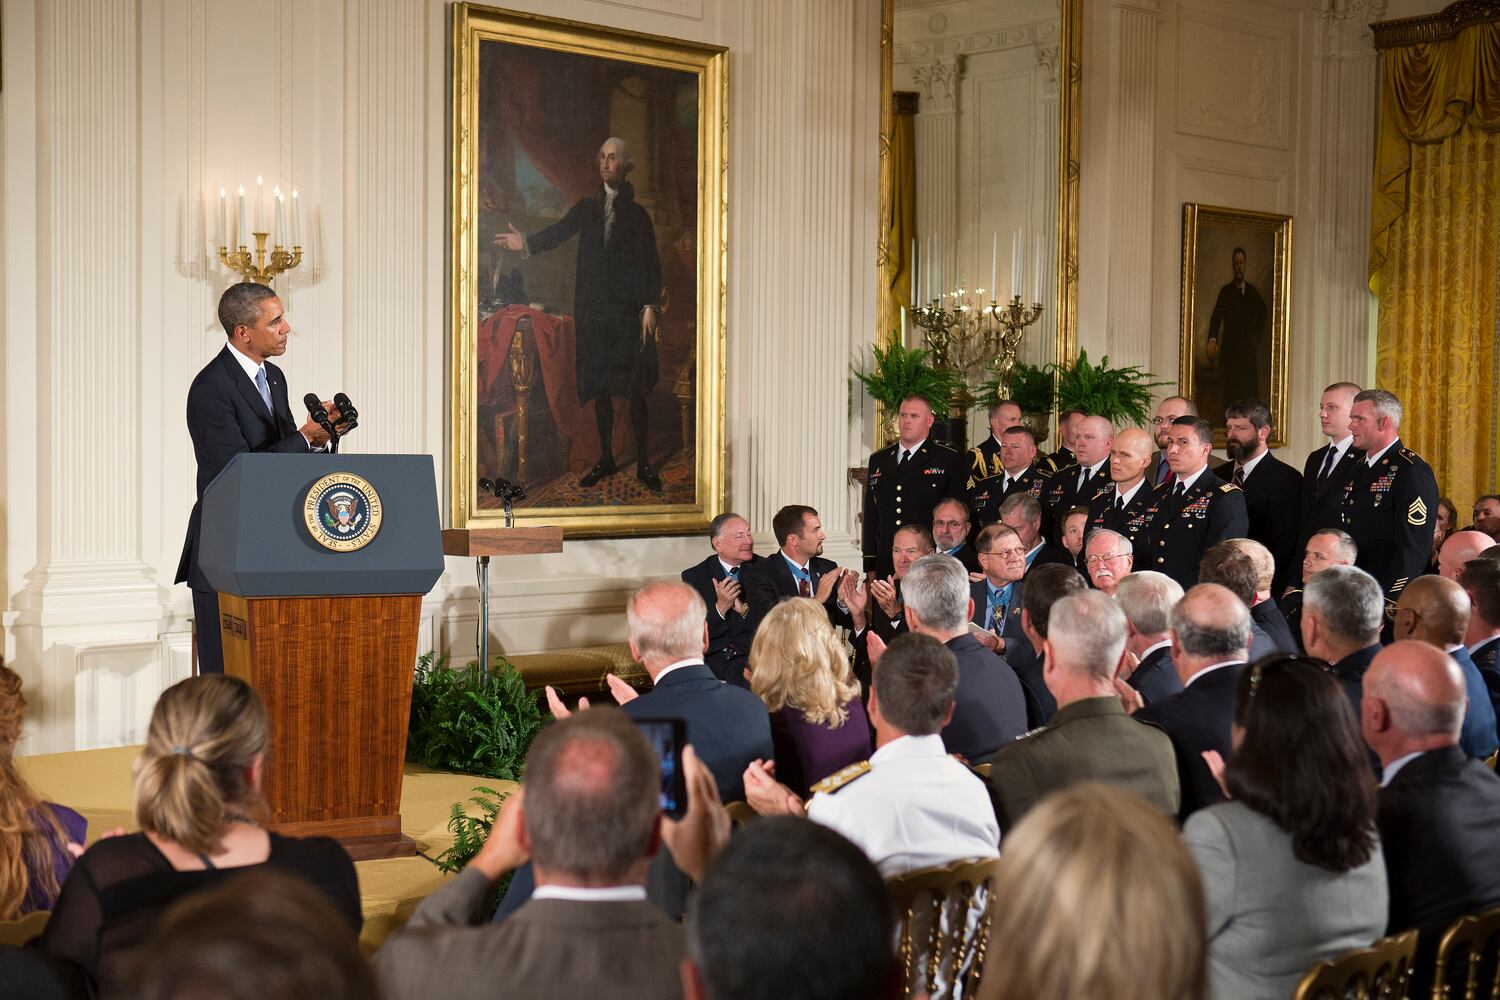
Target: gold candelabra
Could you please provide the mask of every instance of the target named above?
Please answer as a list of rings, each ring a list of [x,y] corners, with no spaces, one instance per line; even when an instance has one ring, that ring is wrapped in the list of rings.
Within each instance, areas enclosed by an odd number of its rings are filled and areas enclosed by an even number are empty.
[[[256,247],[253,252],[243,243],[234,252],[222,244],[218,249],[218,255],[221,262],[232,271],[239,274],[243,280],[270,286],[277,275],[297,267],[302,258],[302,247],[298,244],[288,249],[281,244],[275,244],[268,253],[267,248],[268,232],[253,232]]]
[[[936,367],[949,369],[965,377],[977,370],[988,368],[1000,379],[1002,395],[1009,395],[1020,344],[1026,329],[1037,321],[1044,309],[1040,303],[1024,305],[1018,293],[1005,305],[993,299],[984,302],[984,289],[967,290],[961,287],[951,293],[941,293],[925,305],[913,304],[908,308],[912,320],[924,333],[924,342]]]

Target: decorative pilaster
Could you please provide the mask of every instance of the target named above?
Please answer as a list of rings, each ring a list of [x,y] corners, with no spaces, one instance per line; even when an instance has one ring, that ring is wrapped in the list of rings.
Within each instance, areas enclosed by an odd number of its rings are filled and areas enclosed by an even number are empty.
[[[913,77],[920,95],[919,111],[915,121],[915,142],[917,161],[917,198],[916,231],[926,238],[934,237],[940,257],[937,263],[944,290],[957,287],[957,247],[961,230],[959,225],[958,100],[963,71],[962,56],[938,57],[913,69]],[[923,274],[927,273],[927,247],[919,247],[919,260],[923,261]]]
[[[1041,182],[1036,186],[1041,195],[1031,200],[1029,230],[1034,237],[1040,237],[1045,248],[1041,274],[1041,293],[1038,299],[1045,307],[1037,323],[1023,341],[1022,355],[1029,364],[1044,365],[1055,360],[1058,314],[1055,307],[1057,292],[1057,269],[1054,265],[1055,243],[1058,238],[1058,217],[1059,201],[1051,187],[1059,176],[1060,124],[1058,73],[1060,45],[1035,45],[1038,101],[1035,105],[1033,131],[1035,137],[1032,176]],[[1026,269],[1029,274],[1034,266],[1031,245],[1027,243]],[[1023,291],[1024,301],[1032,301],[1032,287],[1028,280]]]

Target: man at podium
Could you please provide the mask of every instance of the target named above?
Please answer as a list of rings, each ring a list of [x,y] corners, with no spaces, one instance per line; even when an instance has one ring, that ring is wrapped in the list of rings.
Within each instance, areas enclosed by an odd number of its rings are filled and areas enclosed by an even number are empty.
[[[245,282],[229,286],[218,303],[218,318],[226,333],[228,343],[193,380],[187,397],[186,418],[197,462],[196,499],[174,583],[186,582],[193,593],[199,673],[223,673],[223,655],[219,624],[218,596],[197,565],[203,493],[235,455],[242,452],[308,453],[327,450],[330,433],[311,418],[298,428],[290,410],[286,381],[281,369],[266,359],[284,354],[290,332],[280,300],[269,286]],[[322,403],[335,427],[342,416],[330,401]]]

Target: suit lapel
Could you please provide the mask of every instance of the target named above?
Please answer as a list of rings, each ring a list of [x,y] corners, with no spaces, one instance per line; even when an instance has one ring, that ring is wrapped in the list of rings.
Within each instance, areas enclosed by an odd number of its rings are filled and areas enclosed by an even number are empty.
[[[273,417],[279,432],[279,436],[287,436],[295,430],[294,422],[290,417],[291,412],[286,382],[281,369],[267,362],[266,369],[273,405]]]
[[[251,408],[265,423],[274,428],[275,424],[272,414],[267,412],[266,405],[254,383],[230,352],[234,350],[226,345],[220,356],[223,365],[237,390]]]

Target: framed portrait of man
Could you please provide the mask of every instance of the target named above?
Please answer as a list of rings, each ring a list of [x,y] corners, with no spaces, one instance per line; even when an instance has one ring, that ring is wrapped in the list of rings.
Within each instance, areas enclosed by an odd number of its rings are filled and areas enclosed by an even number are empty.
[[[702,531],[723,505],[723,386],[727,52],[716,47],[460,3],[453,7],[451,229],[451,526],[494,526],[504,515],[495,484],[514,484],[526,494],[513,505],[517,523],[561,525],[567,537],[642,535]]]
[[[1216,446],[1224,446],[1223,415],[1226,408],[1240,399],[1257,398],[1269,404],[1273,418],[1272,447],[1282,446],[1288,393],[1287,361],[1290,288],[1291,216],[1186,203],[1184,207],[1179,382],[1202,414],[1216,427]]]

